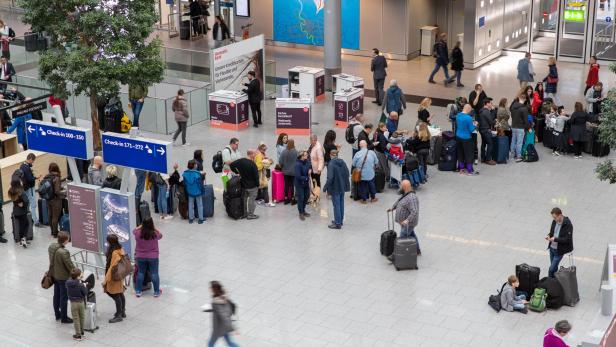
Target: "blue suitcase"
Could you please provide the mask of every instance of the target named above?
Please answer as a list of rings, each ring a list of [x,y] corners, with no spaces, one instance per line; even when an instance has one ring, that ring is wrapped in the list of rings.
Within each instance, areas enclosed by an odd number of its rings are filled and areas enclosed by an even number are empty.
[[[39,199],[37,203],[39,223],[43,225],[48,226],[49,224],[49,214],[48,201],[44,199]]]
[[[59,220],[59,230],[62,231],[66,232],[70,234],[70,219],[69,214],[66,213],[62,215]]]
[[[491,139],[493,139],[493,151],[492,155],[494,160],[499,164],[506,164],[509,156],[509,141],[508,137],[504,136],[495,136]]]
[[[214,213],[214,201],[215,199],[213,187],[211,184],[204,186],[203,203],[204,214],[204,218],[209,218],[213,217]]]

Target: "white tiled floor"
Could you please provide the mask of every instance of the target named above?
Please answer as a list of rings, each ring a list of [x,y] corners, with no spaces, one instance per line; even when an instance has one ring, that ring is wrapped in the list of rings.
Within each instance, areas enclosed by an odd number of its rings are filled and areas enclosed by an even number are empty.
[[[396,272],[378,252],[379,234],[386,229],[385,209],[397,198],[392,190],[380,195],[380,202],[365,207],[347,199],[346,222],[342,232],[326,229],[332,211],[326,199],[308,221],[301,223],[293,206],[258,207],[259,221],[232,221],[225,216],[218,177],[208,170],[208,181],[217,188],[216,215],[201,226],[176,219],[158,224],[164,234],[161,244],[161,275],[164,294],[157,300],[148,295],[135,299],[132,288],[127,291],[127,320],[114,326],[107,323],[114,309],[113,302],[97,288],[100,330],[75,345],[204,346],[210,331],[210,316],[198,308],[209,300],[208,281],[221,280],[240,309],[237,341],[243,346],[538,346],[544,330],[560,319],[567,318],[574,324],[573,340],[583,336],[598,308],[598,288],[606,242],[616,240],[609,226],[616,222],[613,206],[616,188],[595,180],[593,170],[599,159],[585,156],[580,162],[568,157],[554,158],[539,145],[541,161],[531,164],[524,163],[482,167],[479,177],[463,177],[429,168],[430,181],[418,191],[421,207],[419,235],[424,255],[419,260],[419,271]],[[47,265],[46,247],[52,240],[47,229],[38,229],[32,246],[25,250],[11,243],[0,246],[0,261],[4,270],[0,280],[0,327],[0,346],[57,346],[71,344],[72,326],[55,323],[51,308],[52,292],[40,289],[39,280]],[[558,204],[573,221],[581,301],[578,306],[539,314],[495,313],[486,304],[487,299],[522,261],[539,266],[547,274],[548,258],[543,238],[550,223],[549,209]],[[264,140],[272,149],[275,141],[272,102],[265,103],[265,126],[236,133],[212,129],[203,124],[189,128],[190,149],[178,149],[178,161],[183,166],[195,148],[205,149],[208,169],[211,156],[233,136],[239,136],[243,150]],[[321,136],[333,124],[329,103],[316,106],[314,131]],[[402,127],[408,128],[416,121],[413,111],[402,118]],[[351,151],[345,143],[341,156],[348,161]],[[378,114],[370,102],[366,114]],[[301,138],[298,147],[307,148],[307,139]],[[339,142],[343,142],[343,130],[337,130]],[[440,113],[436,122],[447,126]],[[5,216],[11,215],[7,204]]]

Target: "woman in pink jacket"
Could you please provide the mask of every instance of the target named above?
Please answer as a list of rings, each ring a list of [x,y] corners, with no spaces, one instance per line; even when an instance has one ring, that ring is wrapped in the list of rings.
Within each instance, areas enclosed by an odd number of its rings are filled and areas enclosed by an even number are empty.
[[[543,347],[570,347],[564,342],[564,337],[568,334],[572,327],[567,320],[561,320],[556,323],[554,328],[549,328],[545,333],[544,338]]]
[[[312,173],[311,174],[311,179],[315,180],[318,187],[320,188],[321,184],[320,177],[324,167],[324,151],[323,147],[318,140],[317,135],[313,134],[310,138],[309,156],[311,164]]]

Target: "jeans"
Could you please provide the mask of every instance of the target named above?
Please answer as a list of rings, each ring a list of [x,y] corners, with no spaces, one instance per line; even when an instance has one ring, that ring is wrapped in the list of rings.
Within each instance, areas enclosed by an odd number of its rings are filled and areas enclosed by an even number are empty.
[[[125,315],[125,298],[124,293],[112,294],[107,293],[114,301],[116,307],[116,311],[114,315],[114,317],[121,317],[124,313]]]
[[[254,214],[256,207],[256,200],[258,192],[258,187],[254,187],[256,188],[245,189],[244,198],[246,202],[245,207],[245,212],[246,210],[245,216],[255,215]]]
[[[461,83],[461,80],[462,70],[458,71],[456,71],[456,75],[455,76],[457,84],[458,85],[462,84]]]
[[[69,317],[67,315],[67,311],[68,295],[66,285],[66,280],[54,280],[54,285],[53,306],[56,320],[60,319],[65,320]]]
[[[424,174],[427,175],[427,162],[429,155],[430,152],[429,149],[422,149],[417,151],[417,156],[419,163],[423,168],[424,170]]]
[[[384,86],[385,78],[375,78],[373,79],[375,91],[375,98],[378,103],[381,104],[384,98]]]
[[[300,214],[304,214],[306,212],[305,210],[310,194],[309,187],[308,185],[304,186],[303,185],[295,184],[295,190],[298,210]]]
[[[145,275],[148,270],[150,271],[151,278],[154,290],[154,294],[160,294],[160,282],[158,270],[159,268],[159,258],[136,258],[138,269],[137,277],[136,282],[135,289],[137,293],[141,293]]]
[[[167,185],[165,184],[158,184],[157,187],[158,187],[157,198],[157,204],[159,212],[163,216],[168,214],[167,197]]]
[[[489,130],[482,130],[480,131],[481,137],[481,160],[484,161],[489,161],[493,160],[492,156],[493,150],[493,141],[492,132]]]
[[[369,196],[373,200],[376,196],[376,188],[374,179],[370,180],[361,180],[359,184],[360,196],[363,201],[367,200]]]
[[[421,253],[420,248],[419,241],[416,235],[414,228],[407,225],[405,226],[401,226],[400,237],[401,238],[408,238],[412,237],[416,239],[417,243],[417,251]]]
[[[558,254],[557,250],[550,247],[549,249],[550,261],[549,273],[549,277],[554,278],[555,276],[555,272],[557,272],[559,265],[563,257],[563,255],[558,255]]]
[[[344,215],[344,192],[339,192],[341,193],[332,193],[331,196],[333,206],[334,216],[334,224],[337,226],[341,226],[343,225]]]
[[[137,127],[139,127],[139,117],[142,110],[143,106],[144,103],[138,100],[131,99],[130,102],[133,115],[133,122],[132,126]]]
[[[524,140],[525,133],[524,129],[514,128],[512,128],[512,139],[510,151],[514,153],[514,157],[517,158],[521,158],[521,152]]]
[[[520,311],[524,309],[526,305],[522,303],[514,303],[513,305],[513,309],[517,311]],[[515,297],[514,302],[516,301],[520,302],[518,301],[526,300],[526,294],[517,294]]]
[[[239,345],[232,340],[229,334],[230,333],[227,333],[222,336],[229,347],[239,347]],[[214,347],[218,338],[211,338],[208,343],[208,347]]]
[[[194,206],[196,201],[196,204],[198,213],[198,217],[201,222],[204,218],[203,213],[203,199],[201,195],[195,197],[191,196],[188,197],[188,207],[189,221],[190,221],[194,220],[195,208]]]
[[[430,75],[429,80],[429,81],[433,81],[434,76],[438,71],[441,68],[441,66],[444,72],[446,81],[449,81],[450,79],[448,68],[446,64],[441,65],[441,64],[437,62],[435,65],[435,67]]]
[[[29,199],[29,205],[33,223],[37,224],[39,223],[38,216],[38,212],[37,214],[38,209],[37,202],[37,197],[36,199],[34,188],[29,188],[26,192],[27,195]]]
[[[181,132],[182,136],[182,144],[186,144],[186,138],[187,122],[183,122],[177,121],[178,128],[174,134],[173,137],[173,141],[175,141]]]
[[[85,319],[85,303],[82,301],[71,301],[71,313],[73,321],[75,331],[75,335],[82,335]]]
[[[145,188],[145,184],[146,172],[142,170],[135,169],[135,174],[137,179],[136,181],[135,196],[138,203],[141,199],[141,197]]]

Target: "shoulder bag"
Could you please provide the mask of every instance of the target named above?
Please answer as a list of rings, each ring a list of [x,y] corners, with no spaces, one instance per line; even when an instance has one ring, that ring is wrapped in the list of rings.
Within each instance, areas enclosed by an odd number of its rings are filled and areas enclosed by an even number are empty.
[[[50,263],[48,271],[46,272],[45,273],[41,281],[41,287],[44,289],[48,289],[52,287],[54,283],[54,280],[51,274],[52,272],[53,261],[55,260],[55,256],[59,248],[55,250],[52,256],[52,260]]]
[[[361,174],[368,155],[369,153],[369,151],[368,150],[366,154],[364,157],[360,168],[354,168],[352,172],[352,181],[355,183],[359,183],[361,180]]]

